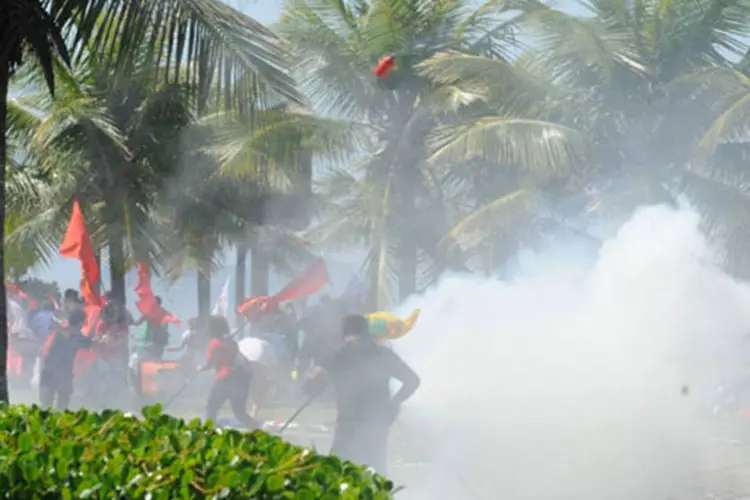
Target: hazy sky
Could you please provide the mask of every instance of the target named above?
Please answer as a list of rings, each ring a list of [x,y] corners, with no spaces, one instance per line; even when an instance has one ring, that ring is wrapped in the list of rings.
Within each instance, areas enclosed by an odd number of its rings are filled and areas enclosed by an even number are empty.
[[[283,0],[224,0],[229,4],[241,10],[257,20],[267,24],[276,21],[280,16],[284,4]],[[564,10],[578,14],[584,11],[576,0],[557,0],[555,4]],[[479,1],[475,1],[478,5],[485,2]]]

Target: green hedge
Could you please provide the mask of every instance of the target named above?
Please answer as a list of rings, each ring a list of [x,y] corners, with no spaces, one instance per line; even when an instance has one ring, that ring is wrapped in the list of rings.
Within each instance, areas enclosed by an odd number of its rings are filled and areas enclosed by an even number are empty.
[[[144,420],[113,411],[94,413],[84,411],[59,413],[38,408],[12,405],[0,408],[0,497],[23,500],[39,499],[110,498],[188,499],[199,498],[232,499],[248,498],[269,499],[390,499],[394,492],[393,483],[362,468],[334,457],[321,456],[260,431],[249,433],[215,428],[195,420],[187,422],[163,414],[159,405],[143,409]]]

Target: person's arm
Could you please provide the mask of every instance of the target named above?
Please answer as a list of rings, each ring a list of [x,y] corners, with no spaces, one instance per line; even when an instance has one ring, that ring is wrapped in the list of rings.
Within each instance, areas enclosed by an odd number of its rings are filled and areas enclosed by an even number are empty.
[[[83,349],[91,347],[95,340],[90,337],[85,336],[82,334],[78,334],[78,336],[77,336],[79,348]]]
[[[328,377],[325,369],[320,366],[314,366],[310,373],[305,379],[303,388],[305,392],[310,395],[322,393],[326,388],[328,384]]]
[[[181,343],[178,346],[164,349],[167,352],[178,352],[184,350],[187,346],[191,338],[191,335],[189,331],[184,333],[181,339]]]
[[[392,397],[391,402],[394,406],[399,406],[413,395],[419,387],[420,381],[418,376],[399,356],[389,349],[384,349],[384,353],[387,357],[388,367],[391,377],[396,379],[402,384],[397,393]]]
[[[134,326],[139,326],[145,322],[146,320],[147,322],[147,317],[144,315],[141,316],[138,320],[134,321],[132,320],[132,316],[129,315],[129,312],[128,314],[131,321],[131,325]]]
[[[211,341],[207,348],[205,363],[198,367],[198,371],[205,371],[213,368],[216,362],[217,343]]]

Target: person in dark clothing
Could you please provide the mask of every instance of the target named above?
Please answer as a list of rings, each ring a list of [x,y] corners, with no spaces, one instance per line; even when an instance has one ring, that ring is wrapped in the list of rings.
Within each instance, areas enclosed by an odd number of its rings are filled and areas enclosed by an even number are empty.
[[[348,315],[343,321],[344,346],[321,367],[316,367],[308,381],[308,391],[323,391],[327,381],[331,382],[336,393],[337,415],[336,428],[331,453],[356,463],[369,465],[380,474],[386,474],[387,442],[390,427],[397,417],[401,404],[414,394],[420,383],[418,376],[402,359],[391,350],[374,342],[369,334],[369,325],[365,317],[360,315]],[[390,390],[390,381],[393,377],[402,384],[399,390],[392,398]]]
[[[169,343],[169,333],[166,325],[152,321],[144,317],[133,324],[137,325],[145,321],[145,331],[143,337],[143,345],[140,353],[144,359],[158,360],[162,359],[166,348]],[[161,306],[163,302],[159,296],[155,297],[157,304]]]
[[[215,369],[214,383],[209,395],[206,407],[206,420],[216,421],[219,411],[225,402],[229,401],[232,411],[239,422],[247,428],[254,429],[258,427],[257,422],[251,418],[247,411],[251,374],[238,363],[239,348],[236,341],[231,338],[229,326],[226,319],[222,316],[210,316],[208,323],[208,333],[211,339],[208,345],[206,355],[206,363],[200,370]]]
[[[85,321],[85,313],[81,310],[75,310],[69,314],[67,326],[55,332],[43,357],[42,366],[39,382],[39,391],[40,403],[42,407],[52,407],[56,400],[56,408],[60,410],[67,409],[73,392],[74,362],[79,349],[90,347],[92,343],[91,339],[82,335],[81,330]]]

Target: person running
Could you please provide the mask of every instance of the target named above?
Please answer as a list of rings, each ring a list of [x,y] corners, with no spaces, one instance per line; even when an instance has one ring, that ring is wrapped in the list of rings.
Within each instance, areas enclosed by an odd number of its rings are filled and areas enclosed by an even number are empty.
[[[232,411],[239,422],[247,428],[254,429],[258,427],[256,422],[247,412],[247,406],[249,395],[251,374],[240,366],[238,362],[239,349],[236,341],[231,338],[228,322],[223,316],[214,315],[209,318],[207,327],[208,333],[211,339],[207,348],[205,365],[200,368],[201,371],[211,369],[215,370],[214,383],[209,395],[206,406],[206,419],[216,422],[219,411],[226,401],[229,401]]]
[[[336,395],[337,421],[331,453],[356,463],[369,465],[382,475],[386,473],[387,441],[390,427],[398,414],[401,404],[414,394],[420,384],[419,377],[399,356],[386,347],[376,344],[369,333],[369,325],[366,318],[360,315],[349,315],[344,318],[342,326],[344,346],[322,366],[316,367],[306,383],[308,392],[319,393],[323,391],[328,381],[332,383]],[[393,377],[401,383],[399,391],[391,398],[390,381]]]
[[[55,405],[57,409],[62,410],[67,409],[73,392],[74,362],[79,349],[91,347],[92,343],[91,339],[82,335],[81,330],[85,321],[85,313],[81,310],[75,310],[70,313],[67,326],[53,333],[50,340],[42,354],[42,366],[39,381],[39,397],[41,406],[47,408]]]

